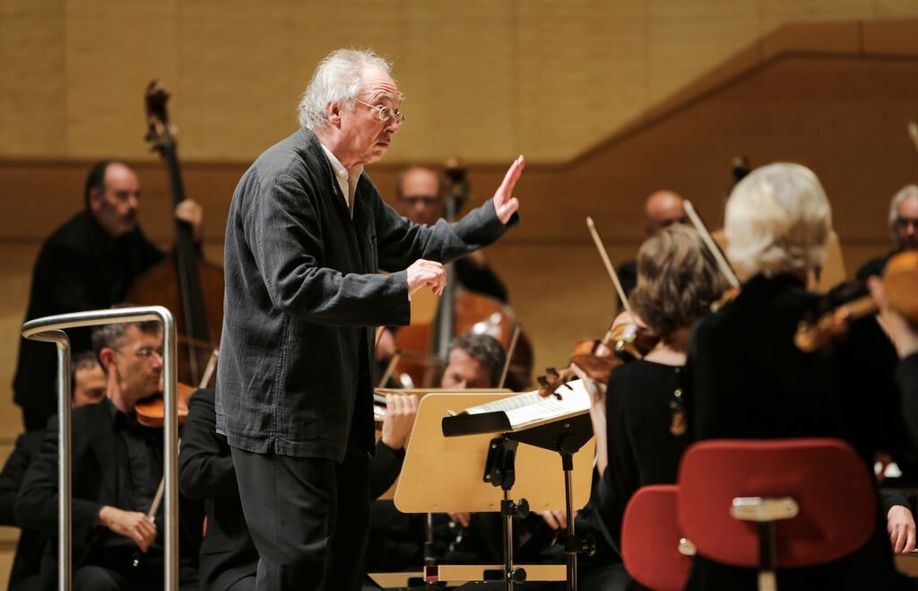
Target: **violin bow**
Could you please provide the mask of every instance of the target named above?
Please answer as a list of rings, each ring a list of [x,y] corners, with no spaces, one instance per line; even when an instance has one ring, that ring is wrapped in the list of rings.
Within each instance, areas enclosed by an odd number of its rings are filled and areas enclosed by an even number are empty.
[[[740,288],[740,282],[732,268],[715,242],[713,238],[693,206],[689,200],[683,200],[683,207],[687,216],[709,250],[714,258],[718,266],[732,288]]]
[[[501,376],[497,388],[503,388],[508,374],[511,362],[511,359],[516,347],[518,339],[521,333],[521,324],[516,322],[506,354],[503,368],[502,369]]]
[[[634,315],[623,289],[618,276],[609,258],[606,250],[592,218],[588,216],[586,219],[587,225],[595,245],[610,277],[624,308],[629,314]]]

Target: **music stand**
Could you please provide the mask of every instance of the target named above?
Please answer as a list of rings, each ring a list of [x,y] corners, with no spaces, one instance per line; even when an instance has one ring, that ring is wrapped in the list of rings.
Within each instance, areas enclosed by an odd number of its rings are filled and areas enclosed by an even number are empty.
[[[446,512],[499,512],[505,500],[504,493],[482,479],[493,435],[485,434],[446,438],[442,432],[442,419],[450,413],[508,397],[504,393],[474,394],[459,392],[446,394],[431,394],[422,398],[395,496],[395,505],[400,511],[409,513]],[[571,506],[582,507],[588,500],[591,479],[594,446],[587,444],[571,455],[573,493],[569,504],[562,482],[546,481],[545,475],[556,460],[555,452],[527,445],[517,448],[513,464],[514,479],[513,490],[528,500],[529,507],[534,511],[557,510]],[[505,562],[507,588],[512,589],[512,555]]]

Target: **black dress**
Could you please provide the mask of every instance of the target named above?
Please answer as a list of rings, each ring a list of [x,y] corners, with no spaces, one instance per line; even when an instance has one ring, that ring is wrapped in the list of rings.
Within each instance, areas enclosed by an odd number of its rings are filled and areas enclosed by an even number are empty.
[[[693,435],[696,439],[739,438],[835,437],[850,442],[865,460],[865,469],[872,465],[874,453],[881,450],[900,455],[904,429],[892,375],[882,375],[883,357],[876,351],[861,351],[861,332],[872,330],[873,318],[852,327],[846,341],[837,342],[831,352],[803,353],[792,343],[798,321],[818,304],[818,297],[807,292],[801,282],[792,276],[765,277],[759,274],[748,281],[735,301],[697,323],[690,342],[685,377]],[[862,549],[830,565],[777,572],[779,589],[888,589],[901,588],[903,583],[894,571],[890,543],[886,538],[885,517],[878,505],[876,533]],[[754,570],[726,567],[696,557],[689,585],[690,589],[755,589]]]
[[[623,365],[612,372],[607,389],[606,407],[608,453],[608,465],[599,489],[601,509],[616,547],[620,547],[621,521],[628,501],[638,488],[646,485],[675,483],[680,457],[689,443],[687,434],[673,435],[670,430],[672,415],[670,405],[675,399],[676,391],[681,389],[681,367],[640,360]]]

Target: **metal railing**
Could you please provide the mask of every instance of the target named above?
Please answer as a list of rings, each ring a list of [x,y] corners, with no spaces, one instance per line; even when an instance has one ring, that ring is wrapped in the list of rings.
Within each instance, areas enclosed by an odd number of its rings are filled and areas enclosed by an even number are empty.
[[[178,590],[178,492],[177,469],[178,429],[176,391],[176,332],[173,318],[168,309],[160,306],[148,306],[98,310],[43,317],[24,323],[21,332],[26,339],[56,343],[58,356],[58,424],[59,434],[58,457],[58,521],[59,590],[70,591],[72,580],[72,559],[71,412],[70,343],[64,329],[122,323],[158,320],[162,323],[164,339],[163,353],[164,403],[164,476],[165,498],[165,535],[164,590],[172,591]]]

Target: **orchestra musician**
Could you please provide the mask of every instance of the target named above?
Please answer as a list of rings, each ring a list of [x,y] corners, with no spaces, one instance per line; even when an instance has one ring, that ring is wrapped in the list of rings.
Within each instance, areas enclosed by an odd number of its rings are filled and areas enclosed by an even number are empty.
[[[690,340],[684,373],[685,395],[692,437],[696,439],[739,438],[836,437],[847,441],[863,456],[865,469],[872,473],[875,453],[886,450],[896,456],[904,451],[887,447],[901,439],[887,435],[902,428],[895,391],[872,383],[871,351],[860,351],[857,337],[837,343],[830,352],[804,353],[793,344],[798,323],[820,298],[805,289],[806,275],[823,262],[831,226],[831,207],[814,172],[798,164],[778,163],[757,169],[737,184],[728,201],[725,218],[728,257],[747,279],[735,300],[698,322]],[[914,521],[908,508],[901,505],[881,509],[878,503],[876,532],[863,548],[842,559],[825,566],[777,571],[778,586],[783,589],[897,589],[904,583],[892,565],[891,542],[897,552],[914,549]],[[699,556],[694,561],[688,589],[754,588],[755,571],[715,563]],[[885,539],[888,522],[890,540]]]
[[[32,430],[21,434],[16,440],[14,447],[0,473],[0,525],[20,527],[20,523],[14,517],[16,500],[28,467],[39,453],[45,430]],[[48,539],[40,531],[24,527],[19,535],[9,580],[9,591],[35,591],[39,590],[41,561]],[[93,352],[87,351],[74,356],[71,365],[71,399],[74,408],[100,402],[105,395],[106,377]]]
[[[894,250],[884,255],[873,259],[864,264],[857,272],[857,279],[865,281],[868,277],[881,275],[889,258],[900,252],[918,249],[918,185],[911,184],[905,186],[894,195],[890,202],[888,220],[889,228],[896,245]]]
[[[130,167],[120,162],[104,160],[93,165],[88,173],[84,189],[84,208],[53,233],[43,244],[34,267],[26,321],[45,316],[105,308],[122,302],[130,286],[139,275],[163,259],[164,253],[147,239],[137,222],[142,192],[138,176]],[[55,346],[21,337],[13,386],[14,400],[22,410],[26,430],[43,429],[49,417],[57,412],[55,388],[57,361]],[[190,224],[199,240],[203,215],[201,205],[189,199],[177,205],[174,212],[175,217]],[[68,331],[73,352],[91,350],[90,331],[83,329]]]
[[[399,512],[391,501],[376,500],[371,509],[370,539],[365,564],[368,572],[382,572],[403,571],[418,567],[423,563],[426,520],[424,515],[409,515]],[[505,353],[499,343],[492,336],[467,333],[454,338],[450,344],[448,364],[441,377],[440,387],[452,390],[463,390],[469,388],[495,388],[499,382],[505,359]],[[440,556],[442,562],[462,560],[475,563],[492,562],[500,558],[499,547],[492,555],[491,546],[498,547],[500,526],[478,520],[473,531],[468,529],[461,537],[462,543],[454,545],[450,556]],[[450,513],[451,525],[437,515],[435,531],[438,541],[457,538],[456,528],[468,528],[472,522],[470,513]],[[396,452],[398,465],[390,464],[398,475],[405,455],[403,439]],[[496,534],[492,539],[485,539],[489,534]],[[390,416],[387,409],[386,420]]]
[[[681,380],[689,334],[694,322],[709,312],[711,305],[721,297],[728,284],[695,229],[680,224],[662,228],[642,244],[637,257],[637,284],[629,299],[631,308],[648,330],[659,339],[657,346],[641,359],[633,360],[613,369],[605,392],[594,383],[590,389],[592,394],[591,417],[597,441],[597,470],[602,479],[595,485],[590,503],[594,519],[602,522],[595,530],[607,533],[609,546],[619,552],[622,517],[629,499],[641,485],[675,483],[680,457],[690,441],[687,431]],[[590,591],[625,589],[634,584],[622,569],[585,559],[581,561],[581,590]]]
[[[433,169],[419,166],[411,166],[400,173],[396,187],[396,207],[399,212],[412,222],[417,224],[432,225],[445,216],[444,195],[439,176]],[[508,303],[508,293],[505,285],[489,265],[481,251],[476,251],[467,256],[454,261],[453,266],[457,283],[471,291],[488,295],[504,303]]]
[[[670,190],[657,190],[647,197],[644,206],[645,217],[644,222],[644,235],[649,238],[661,230],[673,224],[685,224],[689,222],[683,207],[684,197]],[[637,261],[629,260],[620,264],[616,270],[624,292],[628,297],[637,283]]]
[[[896,374],[902,397],[902,411],[914,447],[918,449],[918,326],[911,320],[889,303],[882,282],[876,277],[871,277],[868,281],[869,290],[879,309],[878,320],[895,347],[900,362]]]
[[[404,120],[399,89],[390,75],[390,65],[370,51],[336,50],[320,62],[303,95],[299,109],[301,129],[262,154],[240,180],[230,205],[225,242],[225,309],[215,406],[218,431],[227,436],[238,478],[241,503],[259,555],[256,589],[359,589],[369,510],[368,454],[374,449],[372,399],[373,326],[408,324],[410,294],[425,288],[441,294],[445,279],[443,263],[496,241],[516,220],[517,201],[511,194],[525,164],[521,156],[513,163],[493,198],[452,226],[443,221],[429,227],[413,224],[385,205],[362,167],[382,158]]]
[[[92,334],[94,350],[106,374],[105,396],[101,402],[75,408],[72,415],[72,490],[73,590],[162,590],[163,561],[162,505],[153,521],[147,515],[163,475],[162,429],[144,427],[137,422],[135,407],[138,401],[160,390],[163,365],[163,330],[158,320],[138,323],[110,324],[94,328]],[[52,540],[57,538],[57,483],[58,440],[57,421],[50,420],[38,455],[32,461],[24,478],[16,503],[16,519],[25,527],[36,529]],[[195,557],[187,553],[196,547],[195,535],[199,529],[182,527],[180,579],[184,588],[196,586]],[[42,567],[43,588],[56,581],[57,544],[47,544]],[[133,566],[134,556],[141,556],[138,566]]]

